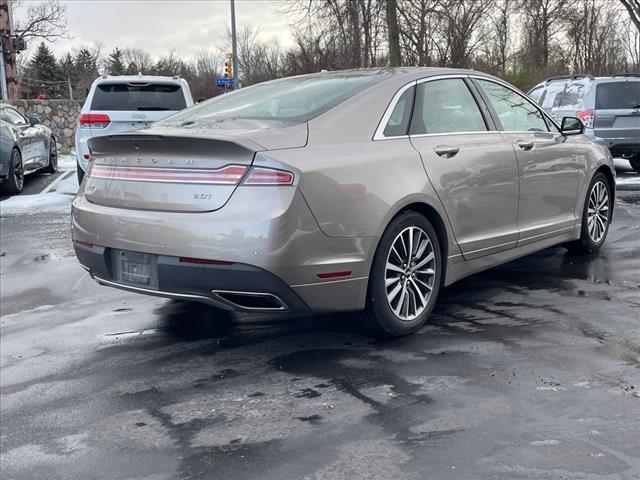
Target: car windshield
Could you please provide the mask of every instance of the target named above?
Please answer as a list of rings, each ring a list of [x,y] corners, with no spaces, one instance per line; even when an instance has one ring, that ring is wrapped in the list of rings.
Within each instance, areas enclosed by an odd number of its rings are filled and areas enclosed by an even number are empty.
[[[96,87],[91,105],[91,110],[122,111],[175,111],[184,109],[186,105],[185,98],[181,86],[176,84],[149,83],[143,82],[134,82],[130,83],[103,83]]]
[[[640,81],[622,81],[618,82],[608,82],[597,85],[596,94],[596,109],[631,109],[640,107]]]
[[[214,122],[224,119],[266,119],[282,121],[307,121],[335,106],[347,98],[381,80],[381,75],[366,74],[356,75],[323,74],[319,75],[295,77],[262,83],[219,96],[170,117],[162,123],[173,125],[200,122]]]

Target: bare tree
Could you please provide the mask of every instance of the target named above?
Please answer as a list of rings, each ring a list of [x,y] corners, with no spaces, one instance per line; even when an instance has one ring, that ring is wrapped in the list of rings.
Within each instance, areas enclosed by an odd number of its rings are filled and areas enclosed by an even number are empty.
[[[66,15],[66,5],[62,4],[59,0],[48,0],[40,2],[29,2],[26,8],[26,12],[23,20],[16,21],[15,29],[17,34],[23,39],[36,38],[40,38],[49,41],[53,41],[59,38],[68,38],[66,27],[67,22]],[[21,0],[14,1],[13,4],[15,10],[19,11],[24,5]]]
[[[441,0],[439,15],[442,19],[444,39],[448,48],[448,63],[453,67],[470,67],[471,58],[482,41],[482,37],[479,33],[485,15],[488,11],[493,0]]]
[[[397,0],[387,0],[386,5],[386,18],[388,35],[389,53],[389,62],[391,66],[400,66],[401,62],[400,41],[400,37],[397,13]]]
[[[623,6],[626,8],[631,19],[639,32],[640,30],[640,0],[620,0]]]

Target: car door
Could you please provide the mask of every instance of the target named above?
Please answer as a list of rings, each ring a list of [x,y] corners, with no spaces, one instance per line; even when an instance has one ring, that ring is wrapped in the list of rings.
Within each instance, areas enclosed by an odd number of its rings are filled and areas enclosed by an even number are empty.
[[[482,93],[503,136],[513,147],[517,159],[520,189],[517,226],[520,233],[518,244],[522,245],[565,232],[575,227],[576,219],[578,184],[582,174],[581,164],[576,145],[570,137],[563,136],[552,122],[545,117],[538,107],[512,88],[489,79],[475,78],[474,81]]]
[[[445,208],[458,243],[465,259],[472,259],[515,247],[518,239],[517,221],[518,188],[516,159],[512,148],[495,129],[488,115],[482,111],[470,88],[469,80],[462,77],[441,77],[418,82],[410,131],[410,140],[419,153],[428,176]]]
[[[5,108],[5,116],[7,120],[17,132],[19,141],[18,141],[21,152],[23,163],[28,170],[38,166],[42,163],[46,145],[44,140],[38,129],[30,125],[26,118],[16,110],[12,108]]]

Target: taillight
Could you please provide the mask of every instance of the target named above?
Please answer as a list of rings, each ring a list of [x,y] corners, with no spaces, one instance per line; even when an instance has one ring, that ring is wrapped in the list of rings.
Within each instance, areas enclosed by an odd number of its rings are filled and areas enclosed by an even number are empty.
[[[79,118],[79,123],[82,128],[105,128],[109,125],[110,121],[110,117],[105,114],[89,113],[82,113]]]
[[[129,167],[102,165],[91,163],[88,173],[88,176],[92,178],[99,178],[138,181],[175,183],[202,184],[233,185],[237,185],[247,170],[247,166],[230,165],[217,169],[160,168],[148,167]]]
[[[590,109],[577,110],[577,116],[583,123],[586,128],[593,128],[594,124],[595,114],[595,110]]]
[[[277,185],[292,185],[294,180],[294,174],[288,171],[274,169],[262,167],[253,167],[243,182],[244,185],[268,185],[272,186]]]

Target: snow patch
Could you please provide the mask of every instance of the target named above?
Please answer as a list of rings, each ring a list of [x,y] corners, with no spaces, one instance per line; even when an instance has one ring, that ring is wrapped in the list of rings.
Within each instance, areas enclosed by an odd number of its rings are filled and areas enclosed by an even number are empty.
[[[5,200],[0,203],[0,216],[12,216],[33,214],[40,213],[70,213],[72,201],[78,189],[77,178],[71,173],[65,173],[66,177],[58,183],[53,191],[45,194],[27,195],[17,195]]]

